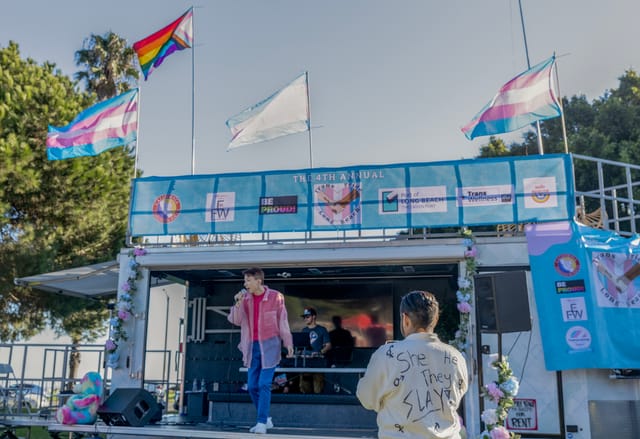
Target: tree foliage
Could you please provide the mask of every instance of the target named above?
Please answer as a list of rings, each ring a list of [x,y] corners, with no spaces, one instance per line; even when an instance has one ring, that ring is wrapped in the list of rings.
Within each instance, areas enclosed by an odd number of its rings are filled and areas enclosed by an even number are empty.
[[[4,213],[0,217],[0,340],[17,341],[38,333],[48,324],[59,333],[66,333],[76,340],[93,340],[105,330],[104,323],[107,313],[104,306],[84,300],[46,294],[14,285],[14,278],[113,259],[124,243],[129,193],[129,180],[133,173],[133,159],[129,151],[119,147],[97,156],[55,161],[47,161],[45,143],[48,125],[64,126],[82,110],[95,102],[95,95],[76,90],[76,84],[48,62],[38,65],[33,59],[21,59],[18,45],[11,41],[6,48],[0,48],[0,210]]]
[[[563,98],[563,102],[569,151],[574,153],[611,160],[638,164],[640,137],[640,78],[634,70],[629,69],[619,79],[619,88],[606,91],[602,96],[590,102],[584,95]],[[542,139],[545,153],[557,153],[564,152],[564,142],[560,117],[541,122]],[[522,142],[514,142],[509,145],[507,155],[537,155],[537,136],[534,130],[525,132]],[[488,144],[481,147],[479,157],[493,157],[499,146],[504,144],[501,139],[491,137]]]
[[[563,103],[569,152],[602,159],[633,164],[640,164],[640,78],[634,70],[628,69],[619,79],[618,88],[605,91],[603,95],[589,102],[584,95],[563,98]],[[524,134],[522,142],[513,142],[503,150],[504,142],[500,138],[491,137],[488,144],[481,147],[479,157],[493,157],[497,155],[533,155],[538,153],[537,136],[533,129]],[[565,152],[561,117],[541,122],[541,131],[545,153],[560,153]],[[584,191],[597,189],[598,181],[597,168],[587,163],[576,161],[575,166],[576,187]],[[627,182],[621,168],[609,167],[604,174],[604,187],[610,187]],[[597,207],[592,200],[593,206],[587,206],[588,211]],[[633,176],[634,181],[640,176]],[[638,193],[633,197],[638,200]]]
[[[104,36],[93,34],[83,42],[83,48],[75,53],[76,65],[85,69],[75,73],[75,78],[80,81],[85,81],[87,91],[96,93],[98,100],[103,100],[120,94],[130,89],[131,81],[139,78],[139,73],[135,65],[135,52],[124,39],[112,32],[108,32]]]

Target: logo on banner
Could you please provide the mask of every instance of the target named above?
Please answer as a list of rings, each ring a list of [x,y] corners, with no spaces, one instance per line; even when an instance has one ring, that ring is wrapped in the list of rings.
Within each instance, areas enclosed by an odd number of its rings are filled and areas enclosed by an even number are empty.
[[[578,351],[582,351],[587,350],[591,347],[592,338],[590,332],[585,328],[581,326],[573,326],[566,332],[565,339],[568,346],[572,349]]]
[[[163,194],[155,199],[152,208],[152,212],[155,219],[159,222],[165,224],[171,223],[179,216],[181,208],[181,202],[177,196],[170,194]]]
[[[491,186],[467,186],[457,189],[458,194],[457,199],[457,205],[460,207],[471,207],[492,206],[513,204],[514,198],[514,190],[512,185],[493,185]]]
[[[554,265],[555,268],[558,273],[564,276],[570,277],[576,275],[580,269],[580,263],[577,257],[571,254],[560,254],[555,258]]]
[[[316,207],[314,210],[314,225],[322,225],[329,224],[334,225],[357,224],[361,224],[361,187],[360,183],[337,183],[333,184],[318,184],[314,185],[314,203]]]
[[[446,186],[441,186],[420,187],[404,188],[379,189],[379,214],[405,214],[409,212],[414,213],[422,213],[447,212]]]
[[[599,307],[619,307],[640,308],[640,289],[636,280],[640,273],[640,255],[631,254],[620,252],[593,252],[592,257],[592,274],[597,294],[597,302]]]
[[[584,297],[575,297],[573,298],[561,298],[561,304],[563,317],[563,321],[567,322],[572,321],[583,321],[588,320],[586,306]]]
[[[523,179],[524,193],[525,193],[524,204],[524,208],[549,208],[558,206],[556,177],[536,177],[534,178],[527,178]]]
[[[235,192],[219,192],[217,193],[207,193],[206,200],[206,205],[205,222],[231,222],[235,220]]]
[[[298,196],[292,196],[260,197],[259,213],[260,215],[283,214],[293,214],[297,213],[298,204],[297,200]]]
[[[584,279],[574,279],[576,280],[557,281],[555,282],[556,294],[586,293],[586,288]]]

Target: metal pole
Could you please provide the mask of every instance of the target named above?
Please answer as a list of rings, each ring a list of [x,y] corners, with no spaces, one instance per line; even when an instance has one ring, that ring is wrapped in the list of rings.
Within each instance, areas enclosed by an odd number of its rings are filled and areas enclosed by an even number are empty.
[[[527,69],[531,68],[527,42],[525,26],[521,0],[518,0],[520,16],[524,42],[525,50],[527,65]],[[536,120],[536,124],[538,139],[538,151],[540,155],[544,154],[540,124],[540,122]]]
[[[165,382],[164,397],[165,407],[168,412],[168,404],[169,382],[170,380],[169,375],[169,371],[167,371],[167,365],[168,357],[167,359],[168,336],[169,309],[170,301],[170,297],[165,288],[161,291],[163,291],[166,297],[165,327],[164,340],[163,356],[162,377]]]
[[[556,86],[558,94],[558,102],[560,106],[561,112],[561,120],[563,136],[564,144],[565,148],[564,150],[567,155],[569,152],[568,147],[568,143],[566,129],[565,117],[560,90],[559,81],[558,65],[556,60],[555,66]]]
[[[310,168],[313,169],[312,142],[311,132],[310,109],[310,102],[309,89],[308,72],[305,72],[306,87],[307,95],[307,123],[309,124],[308,129],[309,146],[309,150]]]
[[[192,149],[192,153],[191,174],[194,175],[195,173],[195,108],[195,32],[194,28],[195,14],[192,14],[192,19],[193,39],[194,43],[193,43],[191,48],[192,58],[192,103],[191,107],[192,117],[191,125]],[[192,10],[193,12],[193,5]]]
[[[137,175],[138,161],[139,140],[140,136],[139,124],[140,118],[140,106],[141,101],[140,97],[141,89],[138,83],[138,90],[136,98],[137,102],[136,104],[137,108],[136,129],[136,136],[135,149],[134,160],[133,179],[135,179]]]

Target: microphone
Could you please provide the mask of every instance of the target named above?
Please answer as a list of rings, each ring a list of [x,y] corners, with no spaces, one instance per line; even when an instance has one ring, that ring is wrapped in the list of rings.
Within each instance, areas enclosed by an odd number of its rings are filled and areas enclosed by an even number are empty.
[[[234,300],[237,302],[241,301],[242,299],[248,292],[246,289],[247,288],[243,288],[234,296]]]

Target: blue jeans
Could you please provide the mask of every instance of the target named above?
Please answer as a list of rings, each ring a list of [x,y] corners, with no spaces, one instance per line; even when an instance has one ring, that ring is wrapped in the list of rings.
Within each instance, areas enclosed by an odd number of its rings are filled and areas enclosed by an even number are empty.
[[[248,391],[252,401],[257,410],[257,422],[262,423],[266,423],[269,416],[271,397],[271,389],[275,368],[267,368],[263,369],[261,363],[261,354],[259,342],[254,341],[252,345],[252,358],[250,367],[248,371]]]

